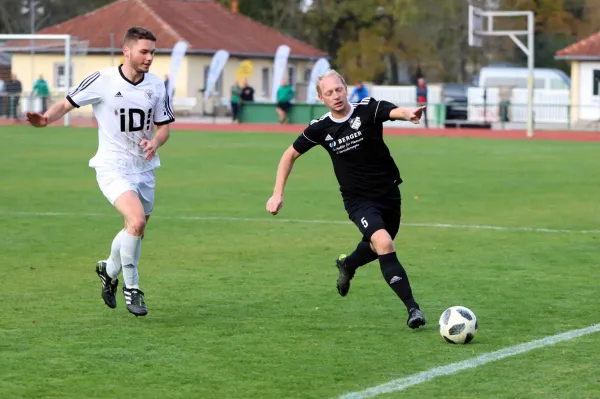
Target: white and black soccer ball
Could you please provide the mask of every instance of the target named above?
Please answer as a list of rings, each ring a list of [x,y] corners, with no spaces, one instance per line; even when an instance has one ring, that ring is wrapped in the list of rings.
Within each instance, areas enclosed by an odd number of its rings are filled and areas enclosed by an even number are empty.
[[[478,322],[475,314],[469,309],[463,306],[453,306],[444,311],[439,320],[440,332],[441,336],[448,342],[454,344],[466,344],[472,341],[478,329]]]

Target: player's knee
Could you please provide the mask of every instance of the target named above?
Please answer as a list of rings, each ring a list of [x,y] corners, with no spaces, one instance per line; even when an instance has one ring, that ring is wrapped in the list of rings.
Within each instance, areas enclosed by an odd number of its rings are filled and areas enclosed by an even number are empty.
[[[128,220],[127,223],[128,230],[132,235],[139,236],[143,235],[145,229],[146,223],[146,218],[143,216],[139,217],[133,217]]]
[[[393,240],[389,233],[384,229],[380,229],[375,232],[371,237],[372,246],[377,254],[381,255],[394,252],[395,251],[394,244]]]

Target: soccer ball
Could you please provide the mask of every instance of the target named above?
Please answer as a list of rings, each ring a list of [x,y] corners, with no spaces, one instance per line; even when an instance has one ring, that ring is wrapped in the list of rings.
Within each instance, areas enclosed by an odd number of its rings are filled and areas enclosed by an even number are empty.
[[[475,314],[468,308],[461,306],[453,306],[444,311],[439,320],[440,332],[441,336],[448,342],[454,344],[466,344],[472,341],[478,329],[478,322]]]

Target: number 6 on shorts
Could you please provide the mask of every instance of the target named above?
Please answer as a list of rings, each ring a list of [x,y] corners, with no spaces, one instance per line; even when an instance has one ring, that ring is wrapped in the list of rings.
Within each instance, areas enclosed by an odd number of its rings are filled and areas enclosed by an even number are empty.
[[[364,216],[362,219],[361,217],[361,222],[364,227],[366,228],[368,227],[368,223],[366,219],[365,218]]]

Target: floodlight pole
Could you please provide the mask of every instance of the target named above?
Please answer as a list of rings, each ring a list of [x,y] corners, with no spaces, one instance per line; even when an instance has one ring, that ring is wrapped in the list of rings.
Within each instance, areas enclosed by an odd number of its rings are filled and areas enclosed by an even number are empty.
[[[65,40],[65,94],[68,94],[70,89],[71,71],[71,55],[70,51],[71,41],[71,35],[65,34],[0,34],[0,40],[33,40],[37,39],[44,40]],[[68,112],[64,117],[64,126],[70,126],[70,116]]]

